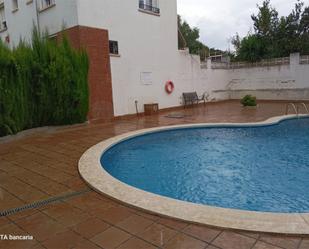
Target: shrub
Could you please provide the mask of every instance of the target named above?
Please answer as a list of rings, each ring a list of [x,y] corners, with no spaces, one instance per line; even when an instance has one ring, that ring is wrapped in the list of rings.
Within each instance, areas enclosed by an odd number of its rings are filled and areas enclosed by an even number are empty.
[[[256,97],[255,97],[251,95],[247,95],[243,97],[241,101],[241,104],[244,106],[255,106],[257,105],[256,101]]]
[[[71,47],[66,37],[57,43],[48,39],[46,34],[42,35],[36,30],[34,30],[31,45],[21,41],[18,47],[11,50],[7,48],[4,44],[0,42],[0,136],[14,134],[22,130],[37,127],[49,125],[61,125],[86,122],[88,109],[88,57],[85,51],[77,51]]]

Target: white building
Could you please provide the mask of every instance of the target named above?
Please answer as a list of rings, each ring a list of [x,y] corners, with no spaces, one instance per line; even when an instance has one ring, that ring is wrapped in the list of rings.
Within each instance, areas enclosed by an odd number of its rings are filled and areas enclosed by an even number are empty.
[[[143,112],[143,105],[149,103],[158,103],[160,109],[173,107],[181,105],[181,96],[183,92],[196,91],[199,95],[207,91],[216,100],[238,97],[259,88],[259,98],[278,99],[293,96],[292,98],[306,98],[309,87],[309,64],[300,64],[299,57],[292,57],[291,63],[281,66],[233,69],[213,69],[209,59],[207,68],[201,69],[199,57],[190,55],[186,50],[178,51],[177,0],[0,0],[0,38],[12,47],[17,45],[20,39],[30,40],[34,24],[42,31],[47,30],[51,36],[55,36],[64,29],[75,47],[86,47],[90,58],[89,84],[90,90],[90,108],[89,119],[109,119],[115,116],[119,116],[136,113],[135,104],[137,100],[139,112]],[[174,82],[175,88],[172,94],[168,94],[165,90],[165,83],[170,80]],[[281,94],[283,90],[290,95]],[[298,92],[306,93],[301,95]]]
[[[0,11],[1,24],[0,37],[11,46],[16,46],[21,38],[26,40],[30,39],[34,24],[42,31],[47,30],[51,36],[55,35],[65,27],[71,39],[85,39],[76,43],[86,43],[92,64],[91,66],[89,80],[91,92],[91,119],[102,118],[112,116],[118,116],[136,113],[135,101],[138,101],[138,111],[143,111],[143,104],[157,102],[161,109],[180,105],[180,99],[182,92],[195,90],[200,93],[204,92],[205,86],[201,85],[201,74],[199,58],[189,55],[187,51],[178,51],[177,0],[58,0],[2,0]],[[173,94],[166,94],[164,87],[167,80],[172,80],[176,86]],[[110,73],[111,77],[102,75]]]

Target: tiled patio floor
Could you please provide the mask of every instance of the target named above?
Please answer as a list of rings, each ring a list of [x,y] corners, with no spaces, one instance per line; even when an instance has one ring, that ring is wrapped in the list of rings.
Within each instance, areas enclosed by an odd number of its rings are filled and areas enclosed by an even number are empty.
[[[167,249],[217,249],[309,249],[309,237],[300,237],[278,236],[226,230],[194,225],[152,215],[123,205],[93,191],[90,191],[75,197],[60,201],[38,208],[24,211],[4,217],[0,217],[0,234],[25,235],[30,235],[34,236],[34,241],[0,241],[0,248],[38,248],[52,248],[59,249],[63,248],[146,249],[162,248]],[[94,124],[62,129],[50,132],[40,132],[8,142],[0,142],[0,212],[12,208],[72,192],[78,191],[88,188],[78,174],[77,165],[79,158],[86,149],[103,140],[116,135],[137,129],[174,124],[204,122],[245,122],[260,121],[269,117],[282,115],[285,110],[285,103],[261,102],[257,110],[245,110],[235,101],[229,101],[183,110],[172,111],[186,114],[184,119],[166,118],[167,113],[163,113],[157,116],[135,118],[117,121],[107,124]]]

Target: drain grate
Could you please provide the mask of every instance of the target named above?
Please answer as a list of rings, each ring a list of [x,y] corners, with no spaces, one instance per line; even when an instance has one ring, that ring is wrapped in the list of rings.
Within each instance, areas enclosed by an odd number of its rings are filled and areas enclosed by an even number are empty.
[[[92,191],[92,190],[88,188],[80,191],[68,193],[63,195],[52,197],[51,198],[36,202],[19,207],[11,209],[6,210],[4,211],[0,211],[0,217],[2,217],[12,215],[19,212],[31,209],[33,209],[48,205],[48,204],[65,200],[82,195]]]

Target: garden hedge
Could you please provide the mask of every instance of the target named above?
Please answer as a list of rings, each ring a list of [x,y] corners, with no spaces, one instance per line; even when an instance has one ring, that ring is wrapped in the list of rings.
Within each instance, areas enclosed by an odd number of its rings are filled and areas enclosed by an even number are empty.
[[[26,129],[50,125],[64,125],[84,122],[87,118],[88,108],[88,70],[89,66],[88,57],[85,51],[78,51],[72,48],[65,37],[59,42],[50,40],[47,35],[41,35],[38,31],[34,30],[31,45],[21,41],[15,49],[10,49],[0,41],[0,136],[10,135]]]

